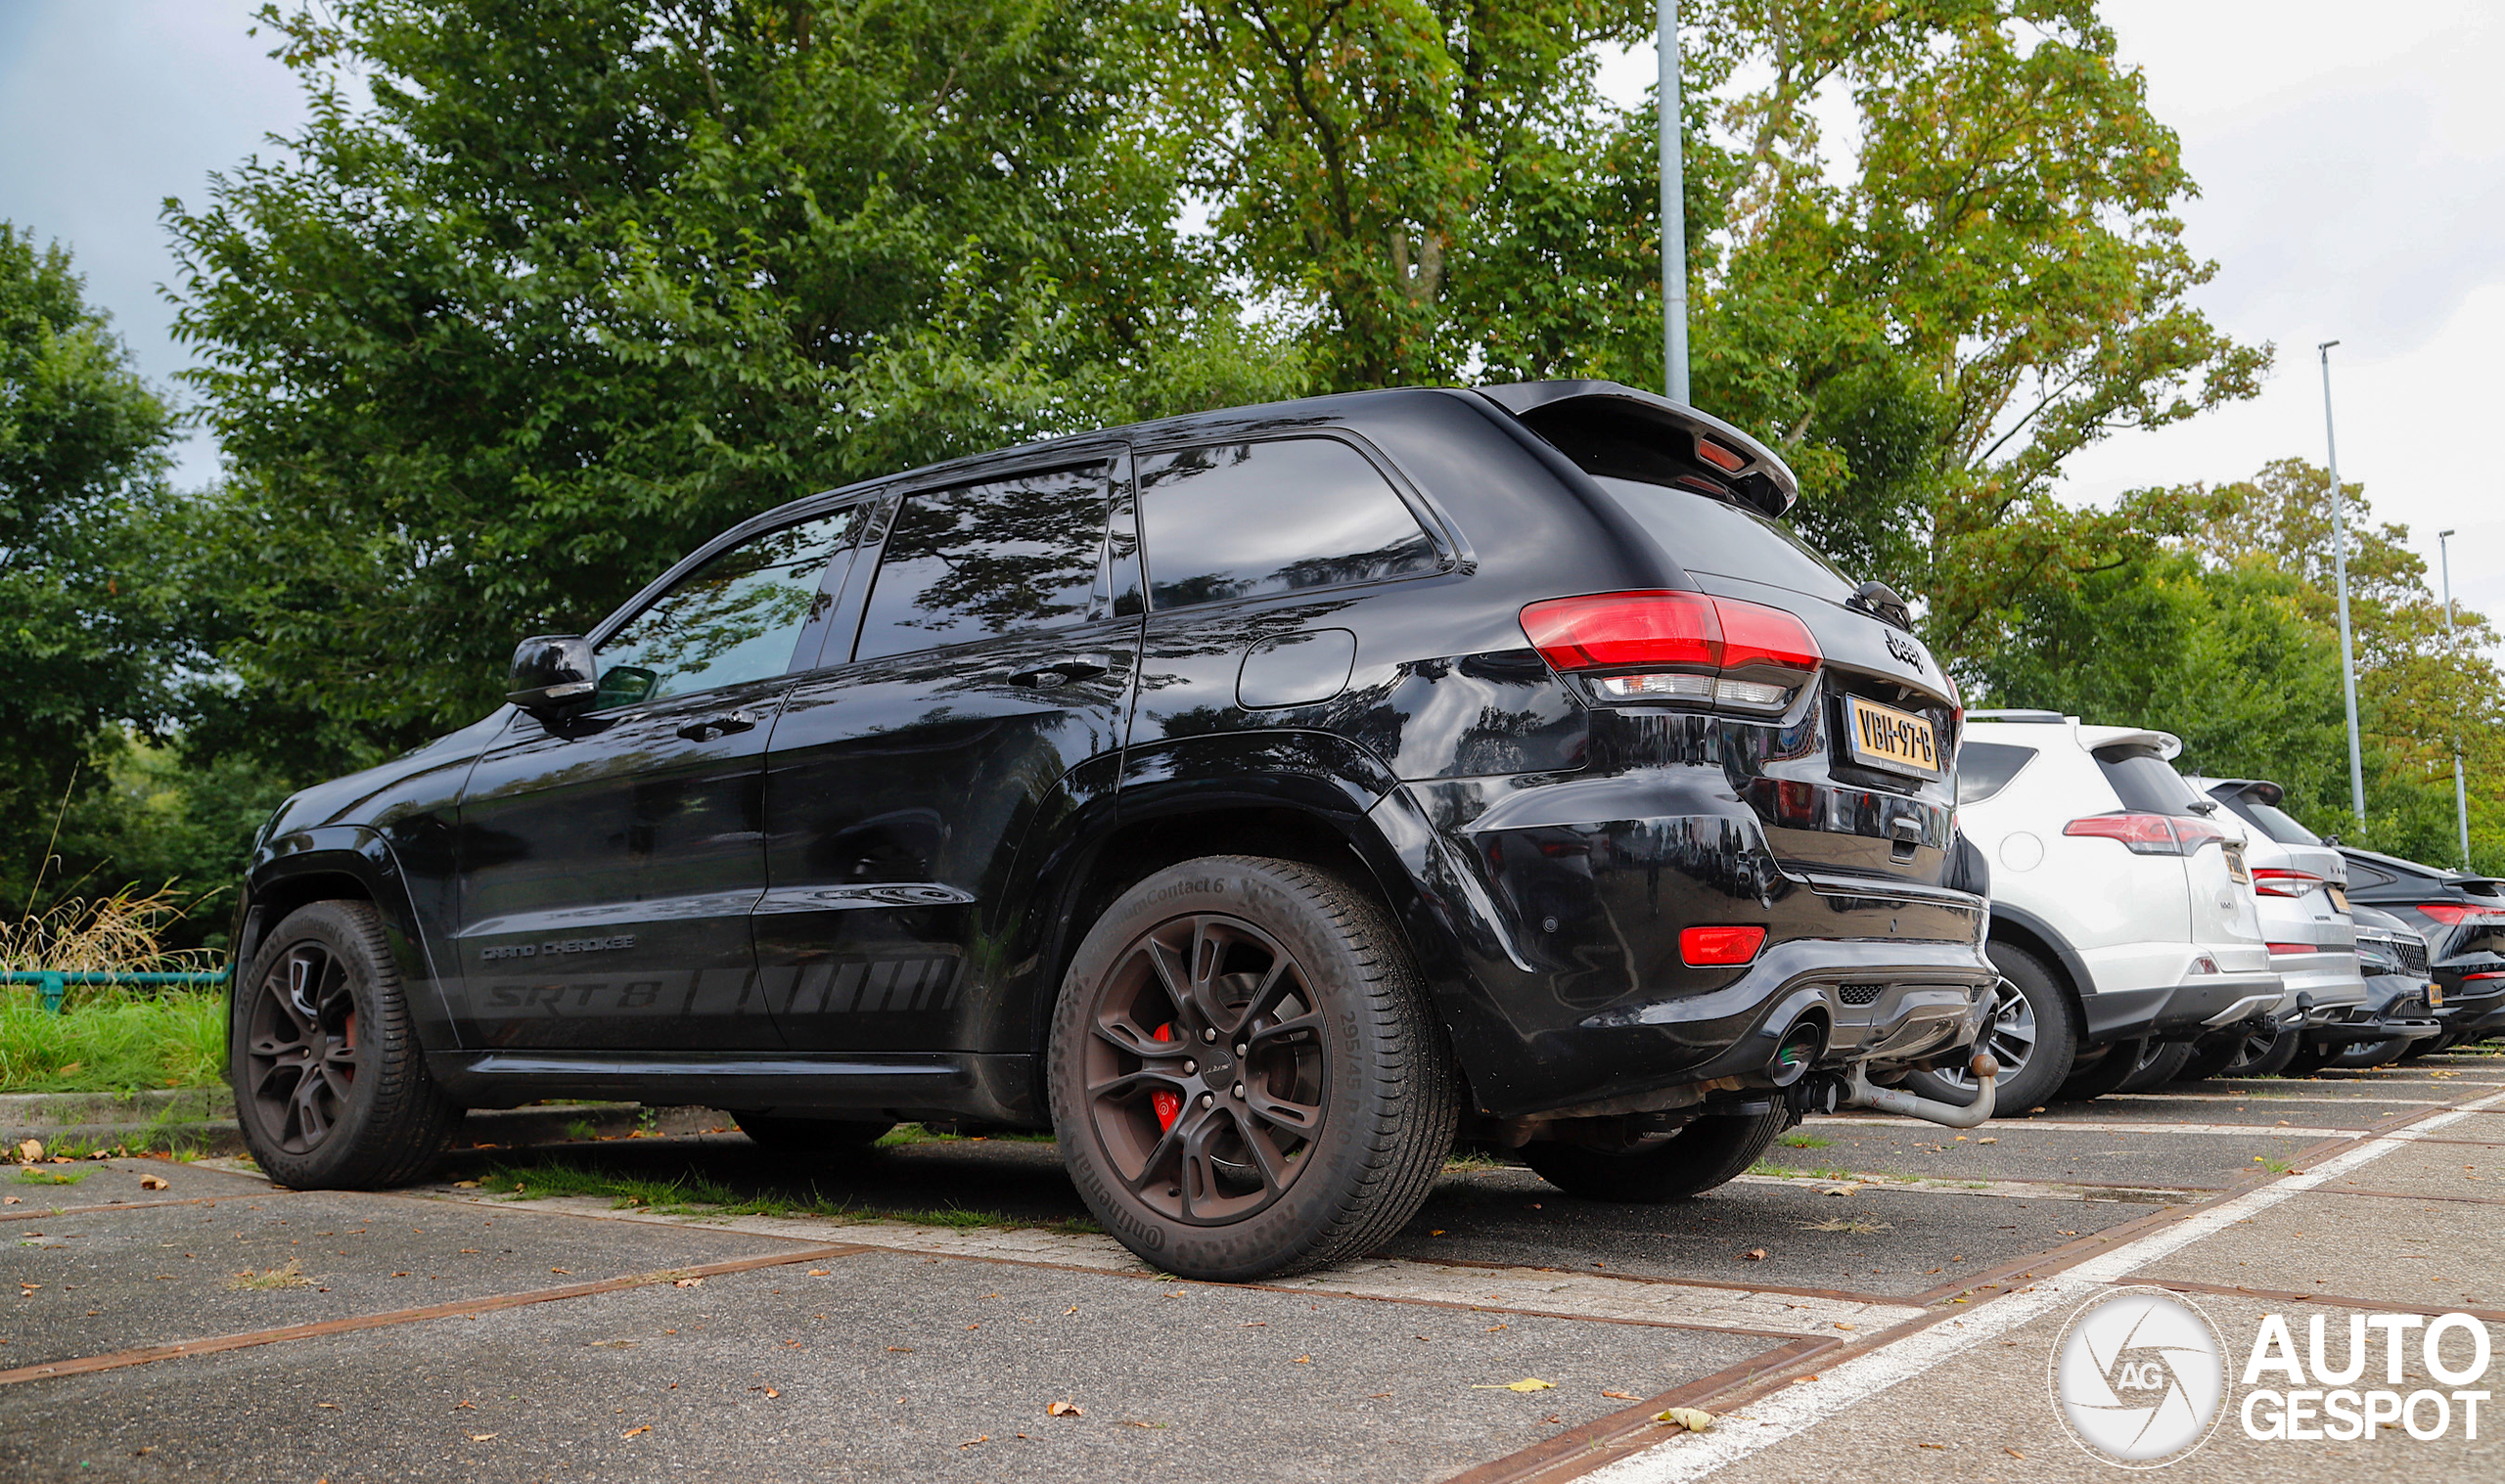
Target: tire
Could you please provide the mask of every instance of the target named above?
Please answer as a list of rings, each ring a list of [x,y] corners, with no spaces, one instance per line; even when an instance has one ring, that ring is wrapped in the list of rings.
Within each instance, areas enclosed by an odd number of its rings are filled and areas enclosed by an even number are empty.
[[[2192,1044],[2192,1052],[2185,1064],[2176,1074],[2177,1082],[2196,1082],[2219,1076],[2237,1058],[2243,1038],[2241,1032],[2227,1035],[2212,1035]]]
[[[1985,951],[2004,981],[1996,987],[1992,1018],[1977,1048],[1993,1053],[2004,1068],[1996,1082],[1995,1108],[2000,1114],[2022,1114],[2050,1101],[2059,1085],[2070,1076],[2076,1052],[2078,1027],[2069,991],[2047,967],[2033,955],[2010,943],[1989,942]],[[1915,1095],[1962,1106],[1975,1101],[1974,1080],[1962,1070],[1912,1073],[1902,1085]]]
[[[1064,980],[1052,1021],[1050,1102],[1064,1162],[1088,1208],[1116,1238],[1160,1272],[1208,1281],[1252,1281],[1303,1271],[1369,1250],[1393,1235],[1425,1201],[1458,1132],[1461,1091],[1441,1028],[1394,923],[1369,893],[1323,868],[1276,859],[1232,856],[1196,859],[1155,873],[1120,895],[1088,930]]]
[[[2327,1067],[2339,1053],[2346,1050],[2346,1046],[2334,1046],[2317,1043],[2305,1043],[2300,1045],[2288,1059],[2282,1073],[2291,1076],[2311,1076]]]
[[[428,1072],[382,919],[369,903],[328,900],[296,910],[271,932],[239,983],[232,1008],[229,1073],[245,1142],[262,1172],[287,1188],[370,1190],[404,1184],[422,1174],[445,1149],[465,1111],[436,1088]]]
[[[2146,1042],[2144,1038],[2116,1043],[2097,1061],[2073,1071],[2054,1095],[2056,1101],[2089,1101],[2116,1090],[2137,1070],[2146,1052]]]
[[[2300,1032],[2290,1028],[2267,1039],[2257,1036],[2248,1036],[2243,1039],[2225,1073],[2228,1077],[2251,1078],[2278,1075],[2284,1072],[2301,1048]]]
[[[1761,1115],[1703,1117],[1666,1136],[1622,1152],[1559,1141],[1534,1142],[1521,1149],[1522,1157],[1541,1178],[1571,1195],[1591,1200],[1637,1203],[1659,1203],[1688,1198],[1727,1183],[1754,1165],[1787,1126],[1787,1112],[1779,1102]]]
[[[2444,1048],[2448,1041],[2447,1037],[2440,1035],[2416,1041],[2410,1048],[2402,1053],[2398,1059],[2402,1063],[2416,1061]]]
[[[2136,1067],[2115,1091],[2122,1093],[2137,1093],[2163,1086],[2176,1078],[2192,1054],[2192,1044],[2187,1042],[2154,1043],[2144,1050]]]
[[[782,1113],[769,1109],[733,1109],[732,1114],[743,1133],[761,1147],[800,1155],[836,1155],[863,1153],[895,1125],[889,1120],[870,1121]]]

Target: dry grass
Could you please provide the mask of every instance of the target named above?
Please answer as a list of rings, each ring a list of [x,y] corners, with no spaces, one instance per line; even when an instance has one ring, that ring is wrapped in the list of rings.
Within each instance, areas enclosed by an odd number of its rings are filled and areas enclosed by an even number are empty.
[[[163,932],[186,914],[186,898],[170,883],[149,892],[128,885],[105,896],[66,898],[51,907],[0,924],[0,971],[132,972],[215,971],[220,966],[212,950],[167,950],[163,945]],[[72,985],[70,995],[75,998],[81,990]]]
[[[230,1277],[225,1286],[233,1290],[267,1290],[310,1286],[312,1281],[301,1273],[299,1260],[292,1259],[281,1266],[259,1272],[245,1270]]]

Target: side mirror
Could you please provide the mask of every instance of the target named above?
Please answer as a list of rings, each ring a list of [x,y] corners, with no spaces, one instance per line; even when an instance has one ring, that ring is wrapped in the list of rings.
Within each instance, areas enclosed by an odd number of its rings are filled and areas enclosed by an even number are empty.
[[[508,701],[537,715],[546,716],[580,709],[590,701],[595,692],[596,664],[589,642],[579,636],[537,636],[524,640],[517,648],[511,665]]]

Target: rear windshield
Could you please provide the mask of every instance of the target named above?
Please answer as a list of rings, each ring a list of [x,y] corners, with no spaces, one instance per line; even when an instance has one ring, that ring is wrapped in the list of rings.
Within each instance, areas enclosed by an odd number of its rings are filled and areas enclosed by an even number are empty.
[[[2229,807],[2273,842],[2294,845],[2320,845],[2324,843],[2319,837],[2279,808],[2248,795],[2226,799]]]
[[[1957,802],[1962,805],[1982,801],[1995,795],[2037,754],[2036,749],[2023,746],[1973,742],[1961,744],[1957,760],[1958,770]]]
[[[1785,524],[1702,493],[1611,475],[1598,475],[1595,481],[1611,492],[1673,560],[1686,569],[1770,584],[1838,603],[1852,595],[1856,586]]]
[[[2124,810],[2174,815],[2190,815],[2202,812],[2192,806],[2209,801],[2197,794],[2155,749],[2141,744],[2099,748],[2093,753]]]

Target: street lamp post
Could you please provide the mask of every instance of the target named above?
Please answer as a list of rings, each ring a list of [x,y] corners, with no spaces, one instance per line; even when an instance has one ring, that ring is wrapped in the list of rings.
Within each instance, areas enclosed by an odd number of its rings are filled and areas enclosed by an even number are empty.
[[[1662,279],[1664,305],[1665,392],[1671,400],[1686,403],[1691,399],[1688,359],[1681,112],[1681,64],[1677,0],[1658,0],[1659,130]]]
[[[2347,580],[2342,488],[2338,471],[2327,352],[2341,341],[2333,340],[2319,343],[2325,405],[2327,457],[2329,468],[2338,609],[2353,816],[2361,830],[2366,824],[2366,814]]]
[[[2464,871],[2471,870],[2469,833],[2464,775],[2458,733],[2454,735],[2453,765],[2461,859]],[[2448,540],[2457,530],[2447,529],[2438,532],[2439,560],[2445,609],[2448,647],[2454,636],[2455,613],[2449,581]]]

